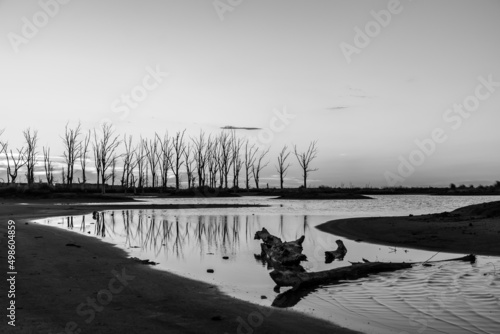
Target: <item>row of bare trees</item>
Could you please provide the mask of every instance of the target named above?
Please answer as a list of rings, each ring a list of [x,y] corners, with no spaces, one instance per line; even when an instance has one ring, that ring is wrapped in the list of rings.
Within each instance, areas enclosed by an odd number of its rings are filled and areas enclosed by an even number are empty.
[[[105,185],[110,183],[115,186],[117,165],[120,165],[122,170],[119,182],[124,189],[149,187],[167,189],[170,174],[175,178],[175,188],[179,190],[182,175],[186,175],[188,188],[198,187],[223,188],[240,188],[240,177],[244,180],[246,189],[251,189],[252,178],[258,190],[262,171],[270,162],[267,158],[269,150],[237,136],[235,131],[223,131],[216,135],[206,133],[202,131],[195,137],[187,138],[184,130],[171,135],[167,132],[163,135],[157,133],[151,138],[140,138],[135,144],[133,137],[126,135],[122,138],[115,132],[110,124],[102,124],[100,128],[83,133],[80,123],[72,128],[67,123],[62,137],[64,165],[61,171],[62,183],[70,187],[74,184],[75,168],[81,170],[81,180],[78,176],[78,182],[84,187],[88,180],[87,175],[88,163],[93,162],[96,173],[96,183],[105,193]],[[7,142],[0,141],[0,154],[5,154],[7,183],[15,183],[21,168],[25,167],[27,183],[31,186],[35,181],[35,168],[38,162],[38,132],[29,128],[23,131],[25,146],[13,151]],[[303,186],[307,187],[308,174],[317,170],[309,165],[317,157],[317,141],[312,141],[306,151],[300,153],[295,145],[292,150],[285,144],[277,158],[275,167],[280,179],[280,188],[282,189],[290,166],[289,157],[294,154],[302,170]],[[50,186],[55,182],[54,162],[49,147],[42,147],[44,168],[46,181]],[[123,146],[123,153],[118,153],[119,146]]]

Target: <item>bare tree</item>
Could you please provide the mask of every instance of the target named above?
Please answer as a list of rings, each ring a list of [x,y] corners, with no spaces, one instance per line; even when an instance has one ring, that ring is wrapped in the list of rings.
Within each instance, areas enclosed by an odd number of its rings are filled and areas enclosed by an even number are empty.
[[[232,149],[231,147],[232,155],[233,178],[233,188],[239,188],[239,178],[240,172],[243,166],[243,161],[240,154],[241,149],[243,145],[243,141],[241,138],[237,138],[234,130],[232,133],[231,139]]]
[[[207,161],[208,159],[210,149],[209,144],[211,140],[210,135],[206,141],[204,131],[200,131],[200,135],[196,138],[192,139],[194,146],[194,160],[196,164],[196,168],[198,176],[198,186],[201,187],[205,186]]]
[[[112,183],[112,185],[113,187],[115,183],[116,173],[116,164],[117,158],[114,154],[111,160],[111,174],[107,176],[107,180],[111,179]]]
[[[184,142],[184,138],[185,130],[182,132],[178,132],[174,138],[172,143],[173,151],[173,171],[176,181],[176,188],[178,191],[180,184],[180,170],[184,162],[182,159],[186,147]]]
[[[96,169],[96,181],[97,189],[99,189],[100,182],[101,168],[101,161],[100,157],[101,155],[100,151],[100,147],[97,141],[97,138],[95,138],[95,142],[92,143],[93,148],[94,164],[94,165]],[[62,174],[63,180],[63,185],[65,181],[64,168],[63,166],[63,176]],[[94,133],[95,135],[95,131],[94,129]]]
[[[193,185],[193,181],[195,177],[193,174],[193,167],[194,159],[191,154],[191,147],[190,143],[188,143],[185,150],[184,151],[184,158],[186,169],[187,176],[188,180],[188,189],[190,189]]]
[[[62,178],[62,182],[64,186],[66,183],[66,176],[65,169],[63,166],[62,168],[61,174]]]
[[[53,172],[54,168],[53,167],[52,162],[50,159],[50,149],[48,146],[47,148],[43,147],[44,164],[44,168],[47,182],[49,186],[53,186],[54,177]]]
[[[69,128],[69,123],[67,123],[65,127],[65,132],[64,137],[61,137],[63,141],[65,151],[64,152],[64,156],[66,163],[66,185],[70,188],[73,182],[74,170],[74,165],[80,153],[78,139],[81,133],[81,126],[80,122],[74,129]]]
[[[246,189],[248,190],[250,187],[250,182],[252,170],[252,166],[254,165],[255,161],[255,156],[258,150],[258,148],[253,143],[250,147],[250,144],[248,138],[245,143],[245,153],[244,157],[245,157],[244,163],[245,171],[245,177]]]
[[[8,141],[2,144],[4,154],[5,154],[7,165],[7,175],[8,183],[15,183],[18,173],[19,169],[23,167],[26,163],[25,156],[25,148],[17,149],[17,153],[15,155],[12,150],[8,151]],[[14,166],[11,166],[11,162],[12,164]]]
[[[211,188],[217,187],[217,175],[219,170],[218,147],[218,140],[216,136],[214,139],[207,142],[207,161],[209,180],[209,184]]]
[[[28,185],[32,186],[34,182],[34,174],[35,166],[37,162],[37,154],[38,154],[37,150],[38,130],[32,130],[28,128],[22,132],[23,134],[27,145],[25,153],[25,158],[27,170],[26,176]]]
[[[157,173],[159,161],[159,154],[160,150],[158,140],[156,136],[153,138],[155,139],[145,140],[143,142],[145,152],[145,156],[147,160],[152,180],[152,187],[154,188],[156,185],[157,177]]]
[[[255,163],[252,166],[252,172],[256,186],[257,189],[259,189],[259,185],[260,173],[264,167],[265,168],[269,163],[270,162],[266,162],[264,165],[262,161],[269,151],[269,147],[267,150],[261,152],[261,153],[258,158],[255,159]]]
[[[109,178],[107,171],[111,166],[114,160],[115,152],[120,143],[119,136],[114,134],[114,131],[111,124],[105,123],[101,125],[101,135],[99,138],[94,128],[94,140],[93,144],[96,157],[100,162],[100,175],[102,186],[102,193],[105,193],[105,186],[106,182]],[[97,163],[96,166],[97,169]]]
[[[90,129],[89,131],[85,136],[83,140],[79,143],[78,147],[79,151],[78,156],[80,161],[80,165],[82,172],[82,181],[78,180],[82,185],[82,188],[84,188],[87,181],[86,174],[86,165],[88,157],[89,145],[91,137],[91,134]]]
[[[147,168],[147,164],[145,160],[144,139],[141,138],[136,151],[135,159],[138,169],[138,188],[142,190],[143,192],[144,188],[143,190],[145,183],[145,172]]]
[[[317,171],[317,168],[310,168],[310,164],[317,156],[317,146],[316,148],[317,141],[310,142],[310,144],[306,152],[298,153],[296,144],[294,147],[294,153],[302,169],[303,173],[303,187],[307,189],[307,178],[310,172]]]
[[[133,139],[131,135],[127,138],[126,134],[123,141],[125,148],[125,152],[122,156],[123,160],[123,168],[121,180],[121,185],[124,189],[125,193],[126,192],[133,173],[133,169],[135,168],[136,162],[134,159],[136,148],[132,147],[132,143]]]
[[[222,132],[219,137],[219,156],[220,162],[219,164],[222,175],[221,176],[221,187],[222,185],[222,180],[224,183],[224,188],[228,189],[228,176],[230,172],[233,161],[232,158],[232,150],[231,139],[230,134],[226,132]]]
[[[286,163],[286,162],[288,158],[291,153],[292,152],[288,151],[288,147],[289,146],[285,145],[282,150],[279,154],[277,159],[278,161],[278,165],[276,166],[275,167],[280,176],[280,189],[284,189],[283,188],[284,179],[287,173],[288,168],[290,167],[290,163]]]
[[[163,190],[167,190],[168,177],[168,173],[172,165],[172,157],[173,153],[171,140],[167,133],[165,133],[162,140],[157,134],[158,141],[160,144],[160,149],[158,152],[158,156],[160,168],[160,172],[162,188]]]

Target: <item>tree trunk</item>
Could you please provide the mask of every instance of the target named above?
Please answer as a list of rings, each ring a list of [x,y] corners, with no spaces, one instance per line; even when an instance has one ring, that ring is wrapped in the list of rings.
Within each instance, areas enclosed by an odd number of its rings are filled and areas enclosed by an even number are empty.
[[[371,274],[375,274],[383,272],[387,272],[410,268],[417,263],[397,263],[375,262],[369,262],[365,263],[354,263],[349,267],[344,267],[317,272],[298,272],[290,270],[274,270],[269,274],[278,287],[285,286],[292,286],[296,290],[300,288],[328,284],[335,284],[345,280],[354,280],[365,277]],[[448,260],[445,261],[460,261],[475,262],[475,255],[469,255],[464,257]]]

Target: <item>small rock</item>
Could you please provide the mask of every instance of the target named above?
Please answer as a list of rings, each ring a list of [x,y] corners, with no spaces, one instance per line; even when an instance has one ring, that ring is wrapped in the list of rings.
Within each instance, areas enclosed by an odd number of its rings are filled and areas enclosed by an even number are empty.
[[[81,248],[81,246],[73,243],[69,243],[65,245],[71,247]]]
[[[207,269],[207,273],[214,273],[214,270],[212,269]]]
[[[216,321],[221,321],[222,319],[223,318],[219,315],[215,316],[214,315],[211,319],[211,320]]]
[[[263,299],[267,299],[268,298],[264,295],[263,295],[259,298]]]
[[[223,256],[223,260],[224,259],[226,260],[230,258],[227,256]]]

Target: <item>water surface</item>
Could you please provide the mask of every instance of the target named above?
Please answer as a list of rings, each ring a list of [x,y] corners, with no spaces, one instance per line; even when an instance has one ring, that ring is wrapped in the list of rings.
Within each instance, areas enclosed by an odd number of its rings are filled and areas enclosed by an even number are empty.
[[[238,298],[269,306],[278,295],[273,289],[274,283],[269,276],[269,269],[255,255],[260,254],[260,241],[254,239],[254,233],[264,227],[283,240],[293,240],[305,235],[303,246],[308,259],[303,265],[307,271],[324,270],[349,265],[348,261],[359,262],[364,258],[371,261],[414,262],[452,258],[464,255],[430,252],[405,248],[396,248],[349,240],[319,231],[314,227],[329,220],[353,217],[423,214],[453,210],[466,205],[498,200],[498,197],[473,197],[409,195],[390,196],[375,196],[374,200],[299,201],[270,199],[259,197],[199,199],[165,199],[147,198],[148,202],[159,204],[198,204],[219,203],[270,204],[267,208],[245,208],[158,210],[114,210],[101,213],[99,221],[93,220],[92,215],[43,219],[37,222],[72,230],[91,236],[96,236],[123,247],[134,257],[160,262],[156,267],[217,285],[223,291]],[[475,264],[454,262],[437,264],[431,267],[416,266],[412,269],[377,275],[352,282],[322,287],[309,291],[292,303],[294,309],[329,320],[353,329],[374,333],[500,333],[500,275],[496,275],[496,268],[500,268],[500,258],[480,256]],[[323,252],[336,249],[335,240],[341,238],[349,251],[344,260],[326,264]],[[215,273],[207,273],[207,269],[213,269]]]

